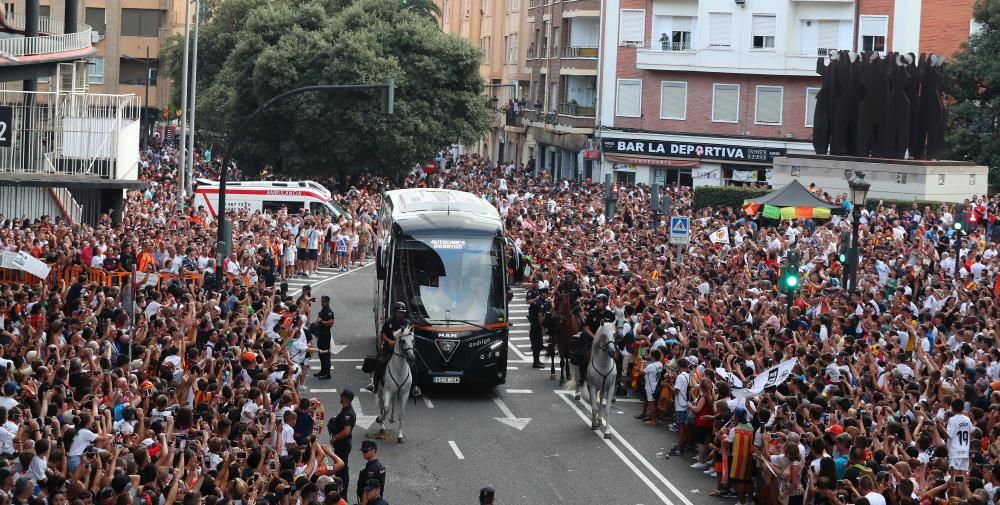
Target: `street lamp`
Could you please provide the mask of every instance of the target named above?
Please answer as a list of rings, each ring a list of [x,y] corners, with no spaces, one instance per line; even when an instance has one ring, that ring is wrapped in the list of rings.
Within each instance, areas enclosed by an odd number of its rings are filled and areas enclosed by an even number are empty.
[[[859,226],[862,209],[865,205],[870,185],[865,179],[865,174],[856,170],[853,178],[848,181],[848,185],[850,190],[850,198],[853,206],[852,211],[853,222],[852,225],[852,238],[851,247],[849,251],[849,283],[847,289],[851,292],[857,292],[857,275],[859,259]]]

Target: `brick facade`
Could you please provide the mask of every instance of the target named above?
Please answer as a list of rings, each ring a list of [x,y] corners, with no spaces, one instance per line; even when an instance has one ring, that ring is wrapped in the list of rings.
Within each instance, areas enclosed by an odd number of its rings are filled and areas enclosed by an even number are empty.
[[[975,0],[936,0],[923,3],[921,20],[920,45],[922,52],[943,55],[950,59],[963,43],[967,42],[970,29],[970,24]]]

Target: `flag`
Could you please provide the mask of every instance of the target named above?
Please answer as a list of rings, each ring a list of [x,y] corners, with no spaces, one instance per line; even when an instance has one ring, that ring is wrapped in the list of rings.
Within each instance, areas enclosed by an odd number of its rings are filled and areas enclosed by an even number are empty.
[[[796,216],[796,212],[795,207],[784,207],[780,209],[780,219],[785,220],[794,219]]]
[[[770,205],[764,205],[762,216],[766,218],[773,219],[780,219],[780,208]]]
[[[746,214],[753,215],[757,213],[761,209],[761,204],[755,203],[748,200],[743,203],[742,207]]]
[[[755,377],[747,388],[732,388],[732,396],[735,398],[749,398],[758,396],[764,392],[767,387],[775,387],[787,381],[791,375],[797,360],[793,358],[782,362],[766,370]]]
[[[724,226],[719,229],[711,234],[710,238],[713,243],[717,243],[730,244],[730,238],[729,234],[728,227]]]
[[[829,219],[831,217],[831,213],[830,209],[826,208],[817,207],[812,209],[812,217],[815,218]]]
[[[813,214],[813,207],[796,207],[795,212],[797,218],[803,219],[807,219],[812,218]]]

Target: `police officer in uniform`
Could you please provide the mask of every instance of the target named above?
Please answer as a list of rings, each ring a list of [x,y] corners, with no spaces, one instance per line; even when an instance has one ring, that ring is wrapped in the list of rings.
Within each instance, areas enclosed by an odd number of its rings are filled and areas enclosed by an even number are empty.
[[[529,334],[533,356],[533,361],[532,368],[545,368],[540,359],[540,354],[543,348],[543,321],[546,316],[552,309],[549,299],[549,287],[547,281],[541,279],[537,284],[537,291],[534,298],[529,300],[529,305],[528,316],[530,324],[530,330]]]
[[[360,471],[358,479],[357,496],[360,503],[366,487],[370,481],[374,481],[378,483],[379,487],[379,496],[384,495],[384,490],[386,475],[386,469],[379,461],[377,455],[377,444],[371,440],[364,440],[361,445],[361,451],[362,455],[367,462],[364,468]]]
[[[348,460],[352,445],[353,430],[356,422],[356,415],[352,405],[355,395],[351,389],[345,387],[340,396],[341,411],[336,417],[330,420],[327,427],[331,437],[331,441],[334,452],[344,463],[344,468],[335,475],[343,481],[344,489],[348,489],[349,481],[349,465]]]
[[[330,307],[330,297],[325,295],[321,297],[321,309],[318,315],[317,324],[317,345],[321,369],[314,376],[321,380],[329,380],[331,377],[330,373],[331,369],[331,351],[332,327],[336,318],[333,311]]]
[[[388,362],[392,355],[396,343],[395,336],[395,332],[411,324],[406,318],[408,311],[405,302],[396,302],[394,305],[394,317],[383,322],[379,337],[381,346],[377,365],[372,383],[366,389],[372,392],[376,392],[383,378]],[[411,395],[415,398],[420,396],[421,392],[419,387],[414,384],[412,386]]]
[[[615,322],[615,314],[607,308],[609,301],[608,295],[603,292],[599,292],[594,298],[594,307],[589,310],[584,325],[583,331],[581,332],[583,349],[589,353],[596,332],[604,322],[608,321]],[[583,361],[589,362],[589,357]]]

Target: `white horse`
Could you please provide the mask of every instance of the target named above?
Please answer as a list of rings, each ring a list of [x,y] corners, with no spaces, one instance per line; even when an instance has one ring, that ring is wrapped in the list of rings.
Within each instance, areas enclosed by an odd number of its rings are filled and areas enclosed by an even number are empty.
[[[414,340],[412,329],[407,326],[398,330],[394,334],[396,343],[393,349],[393,354],[387,364],[378,396],[378,401],[380,414],[375,421],[380,424],[380,433],[385,434],[387,414],[389,424],[399,421],[397,442],[404,443],[403,424],[406,403],[409,398],[412,383],[414,379],[410,364],[415,363]]]
[[[614,399],[617,377],[617,366],[615,357],[617,350],[615,341],[616,329],[616,323],[608,321],[602,324],[595,333],[595,337],[592,346],[590,360],[587,371],[587,384],[591,409],[591,429],[595,430],[601,427],[602,421],[604,425],[604,439],[611,439],[610,428],[609,405]]]

